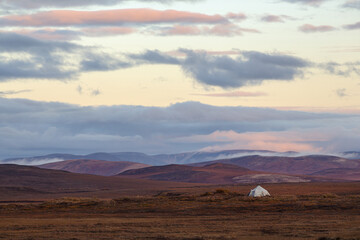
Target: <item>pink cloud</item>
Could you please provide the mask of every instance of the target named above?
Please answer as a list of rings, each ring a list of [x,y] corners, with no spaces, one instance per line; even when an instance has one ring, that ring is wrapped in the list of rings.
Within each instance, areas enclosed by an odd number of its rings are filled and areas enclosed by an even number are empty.
[[[95,28],[85,28],[81,30],[85,35],[95,37],[104,36],[125,35],[135,33],[136,31],[136,29],[128,27],[99,27]]]
[[[176,25],[171,28],[162,32],[163,35],[199,35],[203,34],[203,30],[200,28],[196,26],[186,26]]]
[[[199,143],[216,143],[214,145],[201,149],[205,151],[216,151],[234,149],[269,150],[283,152],[289,151],[306,152],[321,152],[323,149],[312,144],[314,141],[323,142],[330,141],[329,136],[324,134],[310,131],[309,132],[303,131],[266,132],[255,132],[239,133],[229,130],[231,131],[216,131],[208,135],[196,135],[177,139],[176,142]]]
[[[223,22],[227,22],[227,19],[219,15],[208,15],[199,13],[171,10],[164,10],[164,11],[149,9],[120,9],[116,10],[86,11],[56,10],[26,15],[6,16],[0,18],[0,25],[7,26],[68,26],[91,25],[105,25],[128,24],[155,23],[171,23],[175,22],[188,23],[206,23],[213,24]]]
[[[316,26],[310,24],[306,24],[301,26],[300,25],[299,30],[306,33],[322,32],[326,32],[335,30],[336,28],[332,26],[328,25],[324,25]]]
[[[258,30],[254,29],[241,28],[238,26],[234,24],[218,24],[216,25],[211,27],[205,26],[196,26],[180,25],[176,25],[170,28],[164,30],[159,34],[164,35],[205,35],[226,36],[232,36],[241,35],[244,33],[242,32],[260,33]]]
[[[282,0],[284,1],[292,3],[299,3],[308,5],[313,6],[319,6],[324,2],[328,0]]]
[[[273,15],[267,15],[263,17],[262,16],[261,21],[266,22],[284,22],[283,18],[281,16]]]
[[[244,13],[229,13],[225,16],[229,19],[232,19],[238,21],[244,20],[248,18],[247,17]]]
[[[251,92],[238,91],[234,92],[221,93],[203,94],[194,94],[200,96],[217,97],[251,97],[266,96],[267,94],[263,92]]]

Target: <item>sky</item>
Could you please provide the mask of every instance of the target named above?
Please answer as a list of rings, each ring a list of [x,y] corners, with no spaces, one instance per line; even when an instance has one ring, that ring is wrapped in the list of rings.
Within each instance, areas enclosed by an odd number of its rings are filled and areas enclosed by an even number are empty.
[[[229,149],[250,149],[312,153],[335,153],[360,150],[360,0],[256,0],[250,1],[228,0],[223,2],[214,0],[79,0],[75,1],[39,0],[0,0],[0,159],[54,153],[67,153],[82,154],[105,151],[109,152],[132,151],[154,154],[193,151],[213,151]]]

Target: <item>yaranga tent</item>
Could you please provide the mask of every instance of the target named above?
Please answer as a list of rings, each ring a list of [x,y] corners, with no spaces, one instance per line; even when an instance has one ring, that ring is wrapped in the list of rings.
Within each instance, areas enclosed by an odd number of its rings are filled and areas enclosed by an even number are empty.
[[[257,188],[252,189],[248,195],[248,196],[255,197],[259,197],[270,196],[269,192],[266,189],[262,188],[260,185],[256,187]]]

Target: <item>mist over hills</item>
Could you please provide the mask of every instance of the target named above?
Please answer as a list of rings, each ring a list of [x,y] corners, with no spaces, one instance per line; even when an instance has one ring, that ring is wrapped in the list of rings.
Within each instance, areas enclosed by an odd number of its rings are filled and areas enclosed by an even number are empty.
[[[360,160],[352,160],[334,156],[322,155],[314,155],[295,157],[267,156],[252,155],[254,156],[247,156],[236,158],[217,160],[192,164],[190,165],[199,167],[204,166],[211,164],[217,163],[230,164],[250,169],[256,171],[265,171],[275,173],[296,174],[305,175],[312,174],[328,169],[342,168],[349,169],[347,168],[355,169],[360,168]]]
[[[38,165],[66,160],[83,159],[114,161],[121,161],[134,162],[152,165],[183,164],[189,164],[199,162],[238,157],[243,156],[254,155],[277,156],[295,156],[299,153],[293,152],[278,152],[263,150],[223,150],[225,151],[209,152],[190,152],[171,154],[164,154],[150,155],[139,152],[127,152],[109,153],[101,152],[84,155],[66,154],[51,154],[42,156],[15,158],[6,159],[1,161],[3,163],[10,163],[24,165]]]
[[[97,175],[106,176],[112,176],[128,170],[149,167],[150,165],[145,164],[132,162],[118,161],[116,162],[101,160],[77,159],[73,160],[68,160],[40,165],[38,167],[46,169],[63,170],[75,173],[80,173]]]
[[[94,153],[86,155],[60,154],[52,154],[41,156],[3,160],[2,163],[12,163],[20,165],[36,165],[40,168],[62,170],[74,173],[90,174],[104,176],[113,176],[119,174],[124,177],[148,179],[153,180],[220,184],[266,182],[297,182],[320,181],[317,177],[323,178],[327,181],[332,179],[356,181],[360,180],[360,160],[356,158],[360,152],[350,152],[342,153],[338,156],[324,155],[309,155],[303,156],[296,152],[281,152],[250,150],[229,150],[214,152],[191,152],[175,154],[167,154],[149,155],[144,153],[134,152],[104,153]]]

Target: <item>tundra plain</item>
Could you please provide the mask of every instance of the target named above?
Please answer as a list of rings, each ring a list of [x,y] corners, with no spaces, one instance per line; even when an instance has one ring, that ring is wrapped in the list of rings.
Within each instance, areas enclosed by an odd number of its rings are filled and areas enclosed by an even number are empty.
[[[0,239],[57,239],[61,240],[92,239],[241,239],[360,239],[360,182],[332,183],[302,183],[268,184],[263,185],[273,196],[262,198],[251,198],[246,196],[252,185],[204,185],[192,186],[188,184],[171,186],[164,183],[162,190],[156,189],[148,190],[146,194],[142,194],[142,189],[129,195],[125,192],[108,192],[104,195],[89,192],[64,194],[60,198],[58,193],[53,200],[50,195],[43,199],[43,194],[28,195],[27,199],[15,200],[8,199],[1,201],[0,210]]]

